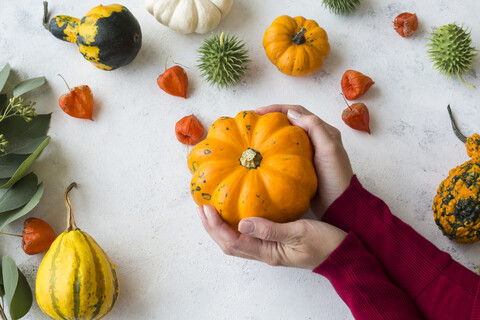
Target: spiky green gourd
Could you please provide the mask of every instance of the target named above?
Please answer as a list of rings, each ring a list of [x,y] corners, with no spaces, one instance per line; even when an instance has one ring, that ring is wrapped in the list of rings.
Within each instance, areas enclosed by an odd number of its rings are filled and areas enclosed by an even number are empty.
[[[211,85],[216,84],[218,88],[228,87],[234,85],[245,73],[247,69],[246,64],[248,61],[248,52],[243,41],[237,39],[236,35],[231,36],[222,32],[220,33],[215,33],[205,40],[203,45],[197,50],[201,57],[197,60],[200,64],[196,66],[202,71],[202,77]]]
[[[323,3],[324,7],[328,8],[331,12],[338,15],[341,14],[346,14],[351,12],[354,11],[356,7],[360,4],[360,0],[323,0]]]
[[[430,38],[431,42],[427,45],[431,48],[427,51],[429,56],[434,63],[434,68],[439,70],[440,73],[448,76],[446,77],[456,76],[466,85],[475,89],[475,87],[465,82],[462,77],[463,72],[467,73],[473,62],[473,58],[477,55],[477,51],[471,44],[470,32],[469,31],[453,23],[439,27],[436,31],[431,34],[432,38]]]

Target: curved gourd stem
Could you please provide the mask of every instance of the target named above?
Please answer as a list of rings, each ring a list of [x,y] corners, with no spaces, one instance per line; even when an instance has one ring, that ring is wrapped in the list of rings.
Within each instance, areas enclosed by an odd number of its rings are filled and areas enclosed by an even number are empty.
[[[68,232],[78,230],[73,215],[71,204],[69,197],[70,190],[77,186],[77,183],[73,182],[68,186],[66,190],[64,199],[68,210],[67,227],[65,231],[66,232]]]
[[[448,105],[447,108],[450,118],[453,130],[456,136],[464,143],[468,142],[467,141],[467,137],[464,136],[458,129],[454,120],[452,111],[451,110],[450,105]]]
[[[43,24],[44,28],[48,30],[48,14],[49,16],[48,11],[48,2],[46,1],[43,2],[44,8]]]
[[[304,44],[306,40],[305,36],[304,36],[307,31],[306,28],[302,27],[301,27],[299,32],[295,34],[292,38],[292,42],[298,45]]]

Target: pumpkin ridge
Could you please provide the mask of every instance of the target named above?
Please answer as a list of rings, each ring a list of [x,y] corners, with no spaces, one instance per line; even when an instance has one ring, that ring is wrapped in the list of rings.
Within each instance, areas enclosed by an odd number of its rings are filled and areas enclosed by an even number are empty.
[[[75,275],[73,287],[74,314],[75,318],[79,318],[80,316],[80,296],[81,286],[80,267],[79,269],[80,263],[80,257],[78,253],[78,249],[74,245],[74,252],[75,264],[78,266],[75,270]]]
[[[208,145],[209,146],[205,145],[205,148],[210,149],[212,149],[212,154],[215,150],[217,145],[222,147],[217,148],[219,149],[224,149],[224,145],[227,145],[227,148],[233,150],[231,151],[236,151],[238,148],[238,146],[236,146],[232,143],[228,141],[226,142],[221,140],[214,137],[210,137],[209,139],[208,137]],[[235,156],[237,155],[233,156],[231,157],[237,157]],[[206,140],[207,139],[203,140],[206,141]]]
[[[263,115],[259,118],[253,131],[254,132],[253,137],[251,144],[252,148],[260,151],[265,140],[267,140],[274,135],[277,136],[279,131],[286,127],[290,127],[292,126],[288,120],[287,116],[280,112],[274,112]]]
[[[239,197],[237,194],[238,189],[244,181],[245,173],[248,173],[248,170],[240,166],[239,166],[229,173],[228,176],[224,177],[214,190],[212,196],[212,202],[220,215],[223,216],[224,211],[229,211],[230,207],[234,207],[232,212],[228,212],[230,216],[234,212],[239,213]],[[228,187],[228,190],[224,193],[222,193],[225,187]],[[232,222],[226,219],[229,224]],[[238,215],[233,218],[238,219]],[[224,199],[220,199],[221,196]]]
[[[245,142],[242,137],[241,131],[239,128],[235,118],[227,117],[222,117],[214,122],[211,126],[208,132],[206,140],[214,139],[217,141],[221,141],[221,143],[227,143],[231,145],[235,149],[246,147]],[[223,136],[221,137],[217,136],[223,131]],[[228,134],[225,132],[228,131]]]
[[[202,201],[208,200],[207,204],[210,204],[213,193],[214,194],[217,187],[224,180],[225,176],[229,174],[238,168],[238,163],[230,161],[225,161],[225,167],[219,166],[216,161],[202,163],[193,175],[191,181],[190,188],[191,194],[195,202],[200,206]],[[206,171],[208,177],[204,177]],[[212,170],[213,166],[216,170]],[[222,170],[222,174],[218,173]]]
[[[108,256],[104,251],[98,244],[88,233],[84,233],[85,237],[89,240],[92,245],[94,249],[98,254],[100,262],[101,262],[100,267],[106,263],[108,263],[109,269],[111,273],[113,279],[113,283],[114,293],[112,297],[112,301],[110,306],[106,312],[102,312],[103,315],[98,319],[104,318],[113,308],[118,298],[119,292],[119,285],[118,276],[114,267]],[[109,300],[104,300],[105,303]],[[107,272],[108,274],[108,269]]]
[[[249,111],[245,111],[239,113],[235,116],[234,121],[236,123],[237,129],[240,135],[240,139],[242,140],[243,144],[243,148],[242,152],[251,147],[253,138],[253,133],[260,117],[260,116],[254,112]]]
[[[55,263],[60,252],[62,247],[63,241],[60,240],[65,236],[65,232],[59,236],[55,242],[58,240],[59,242],[58,246],[52,258],[51,269],[50,282],[49,280],[50,288],[49,286],[50,297],[52,304],[53,309],[59,317],[66,320],[65,316],[61,311],[58,305],[58,300],[56,296],[55,295],[55,285],[56,267]]]
[[[285,172],[280,171],[276,166],[272,165],[267,161],[266,160],[263,167],[265,171],[266,170],[274,172],[280,177],[280,175],[282,179],[288,180],[290,186],[291,185],[295,185],[297,189],[298,188],[302,190],[301,194],[306,194],[310,196],[309,192],[310,190],[308,185],[299,183],[300,181],[294,177],[285,173]],[[297,160],[301,160],[301,158],[297,156],[296,155]],[[261,172],[264,173],[264,171]]]
[[[110,313],[113,309],[115,305],[118,298],[119,292],[119,285],[118,276],[116,270],[116,269],[110,260],[108,256],[106,256],[108,262],[111,270],[114,281],[114,288],[115,292],[112,298],[112,302],[110,306],[107,310],[104,316],[105,316]]]
[[[255,203],[257,200],[263,199],[264,202],[267,199],[271,199],[270,193],[262,178],[262,170],[258,170],[255,172],[247,172],[244,179],[243,183],[241,185],[241,189],[239,193],[238,204],[246,208],[240,208],[239,212],[238,221],[251,216],[255,216],[255,215],[259,210],[255,208],[255,204],[259,205],[263,205],[263,202],[261,204]],[[268,214],[273,211],[271,206],[267,209],[263,206],[264,214]],[[254,191],[255,193],[255,198],[248,198],[248,195]],[[234,226],[236,230],[238,226]],[[243,200],[241,200],[243,196]]]
[[[79,232],[85,240],[89,248],[92,255],[92,259],[94,263],[95,269],[96,292],[97,302],[93,305],[95,308],[91,319],[93,320],[100,312],[102,305],[104,301],[105,290],[105,286],[103,284],[104,277],[103,272],[100,265],[100,260],[91,243],[82,231]]]
[[[197,30],[200,19],[199,15],[198,14],[198,7],[197,0],[193,0],[192,2],[191,0],[192,6],[191,5],[192,10],[191,13],[191,17],[194,18],[195,22],[190,24],[193,27],[189,28],[192,30],[189,32],[195,32],[195,30]],[[179,7],[177,6],[171,18],[176,17],[175,14],[175,13],[179,12],[177,10]],[[180,12],[179,15],[179,17],[183,17],[183,12]],[[183,19],[182,18],[183,22],[188,21],[184,19]]]
[[[270,138],[264,140],[261,145],[257,149],[265,158],[270,156],[271,153],[275,153],[280,150],[282,153],[282,155],[305,155],[306,152],[308,152],[309,157],[313,157],[313,151],[307,151],[306,151],[303,145],[308,145],[309,139],[306,133],[300,127],[292,126],[286,126],[276,131],[274,135],[270,135]],[[289,150],[294,142],[295,144],[303,146],[297,151],[293,152]],[[304,134],[301,134],[295,137],[294,135],[298,129],[302,130]],[[291,145],[284,143],[277,143],[277,141],[284,141],[288,139],[289,138]],[[298,138],[297,142],[292,141],[294,137]]]
[[[268,186],[267,180],[275,180],[277,189],[274,195],[270,197],[270,212],[277,214],[283,214],[286,210],[285,205],[296,207],[296,211],[291,209],[287,211],[296,212],[297,218],[302,214],[307,211],[310,206],[310,202],[311,196],[306,189],[305,185],[299,183],[290,177],[283,175],[281,171],[267,167],[259,171],[264,184]],[[308,205],[304,208],[300,208],[298,203],[305,203]],[[277,218],[277,222],[288,222],[280,218]],[[279,186],[289,186],[280,191]],[[283,196],[278,192],[283,191]],[[303,191],[299,193],[299,189]]]

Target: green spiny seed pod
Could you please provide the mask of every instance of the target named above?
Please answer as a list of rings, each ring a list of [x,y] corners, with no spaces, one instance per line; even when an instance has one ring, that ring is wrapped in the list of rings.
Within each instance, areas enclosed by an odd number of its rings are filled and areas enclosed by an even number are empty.
[[[360,4],[360,0],[323,0],[323,3],[324,7],[328,8],[331,12],[338,15],[343,14],[347,14],[355,10],[356,7]]]
[[[444,25],[435,30],[431,35],[428,52],[430,58],[434,63],[434,68],[438,70],[441,74],[445,74],[448,78],[452,76],[456,76],[466,85],[475,89],[475,87],[465,82],[462,77],[463,72],[468,73],[469,69],[471,66],[478,51],[473,47],[471,45],[470,32],[462,27],[457,26],[454,22],[450,24]]]
[[[199,64],[197,66],[202,73],[202,77],[211,85],[216,84],[218,88],[228,87],[234,85],[245,73],[247,69],[245,65],[248,61],[248,52],[243,41],[237,39],[236,35],[231,36],[222,32],[220,33],[215,33],[205,40],[203,44],[198,50],[200,56],[198,60]]]

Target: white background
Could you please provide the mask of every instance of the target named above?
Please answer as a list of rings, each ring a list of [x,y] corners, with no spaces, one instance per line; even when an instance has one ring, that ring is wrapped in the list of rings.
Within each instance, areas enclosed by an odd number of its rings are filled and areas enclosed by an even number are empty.
[[[109,319],[352,319],[351,313],[325,279],[308,271],[269,266],[224,255],[208,236],[202,227],[189,192],[190,174],[186,165],[187,148],[176,140],[173,127],[181,117],[194,113],[207,127],[220,116],[234,116],[240,111],[274,103],[302,104],[341,130],[354,170],[365,187],[386,201],[394,213],[475,273],[480,262],[480,244],[459,245],[442,236],[434,222],[431,207],[438,186],[452,168],[467,160],[466,149],[452,132],[446,109],[447,104],[451,104],[459,125],[466,136],[480,130],[480,89],[467,88],[458,80],[439,76],[426,56],[428,37],[433,28],[456,21],[472,28],[472,43],[480,49],[480,2],[473,0],[437,0],[411,1],[365,0],[352,15],[342,17],[331,14],[316,1],[270,0],[254,1],[236,0],[229,14],[215,31],[230,31],[246,41],[252,61],[247,75],[233,89],[221,90],[206,85],[196,69],[197,49],[207,35],[180,35],[161,25],[145,10],[142,1],[125,0],[121,3],[129,8],[140,22],[143,34],[143,47],[136,59],[129,65],[112,72],[98,70],[82,57],[75,45],[55,39],[42,25],[43,3],[38,0],[0,0],[0,68],[8,61],[14,70],[11,80],[18,81],[45,74],[48,84],[34,93],[39,113],[53,113],[49,133],[53,139],[33,168],[45,186],[45,193],[38,207],[29,215],[47,220],[59,234],[65,229],[66,211],[63,201],[64,188],[73,180],[80,184],[71,194],[77,225],[96,239],[117,266],[121,288],[119,300]],[[328,33],[331,51],[321,70],[311,77],[295,78],[283,75],[267,60],[262,44],[263,32],[281,14],[300,15],[317,21]],[[341,114],[345,106],[340,94],[340,79],[346,69],[358,70],[373,78],[376,84],[360,99],[370,110],[372,135],[352,130],[341,121]],[[88,84],[94,93],[94,122],[72,118],[60,111],[57,98],[68,91],[57,73],[62,74],[71,86]],[[156,78],[164,69],[164,60],[169,55],[187,67],[190,84],[187,100],[167,95],[157,87]],[[36,271],[43,255],[26,256],[21,249],[19,239],[1,236],[0,255],[8,254],[15,259],[33,287]],[[420,23],[416,36],[402,39],[392,28],[395,15],[406,11],[417,13]],[[51,15],[64,14],[80,17],[99,3],[94,1],[57,1],[50,1]],[[45,319],[35,302],[26,319]],[[23,218],[5,228],[4,232],[21,233]],[[478,75],[474,70],[464,80],[480,87]],[[473,69],[480,70],[480,63],[476,62]]]

